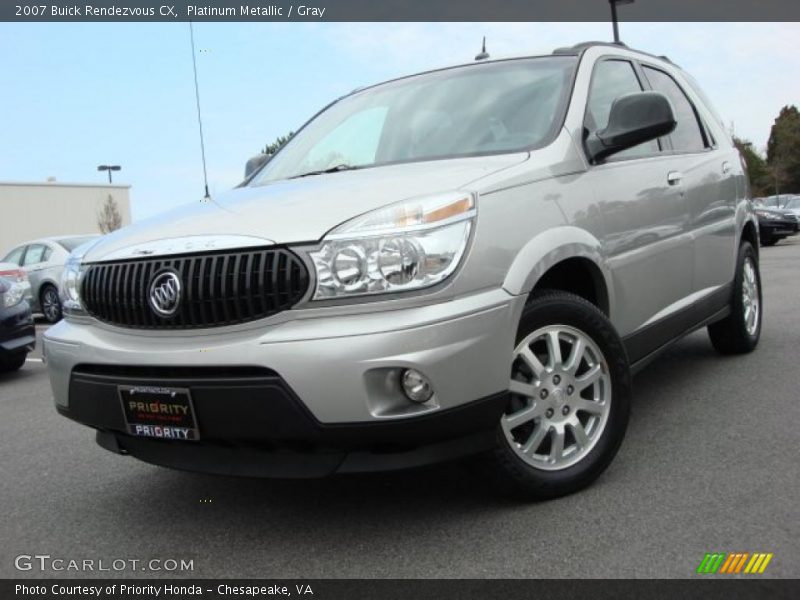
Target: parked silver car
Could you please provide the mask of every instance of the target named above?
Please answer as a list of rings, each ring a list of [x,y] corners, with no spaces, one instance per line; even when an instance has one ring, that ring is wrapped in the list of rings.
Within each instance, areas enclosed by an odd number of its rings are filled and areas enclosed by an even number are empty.
[[[22,267],[27,274],[31,285],[31,307],[34,312],[42,313],[49,322],[54,323],[61,319],[62,310],[58,288],[64,266],[70,253],[82,244],[98,237],[98,235],[85,235],[79,236],[51,237],[34,240],[18,245],[8,252],[2,261]]]
[[[744,167],[723,124],[689,75],[667,60],[617,45],[593,43],[558,50],[551,55],[481,62],[419,74],[353,92],[316,115],[281,150],[231,193],[123,229],[72,255],[64,273],[65,319],[45,333],[45,351],[58,412],[96,429],[100,446],[159,465],[217,473],[283,477],[404,468],[473,454],[497,482],[530,498],[548,498],[572,492],[593,481],[612,461],[627,429],[632,374],[679,337],[707,325],[713,347],[723,353],[749,353],[759,341],[762,310],[757,228]]]

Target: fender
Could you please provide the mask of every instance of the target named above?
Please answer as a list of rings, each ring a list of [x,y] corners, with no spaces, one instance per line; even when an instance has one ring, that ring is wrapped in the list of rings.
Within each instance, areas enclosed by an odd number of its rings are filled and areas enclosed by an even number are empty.
[[[760,241],[759,234],[759,226],[757,217],[752,202],[748,201],[738,201],[735,212],[736,232],[736,242],[734,246],[734,253],[738,253],[738,248],[741,242],[742,234],[747,223],[751,223],[755,229],[757,239],[759,243],[755,249],[758,254],[759,250]]]
[[[601,242],[586,230],[572,226],[562,226],[547,230],[527,242],[516,256],[509,269],[503,283],[503,288],[509,293],[515,295],[528,294],[546,271],[558,263],[570,258],[586,258],[598,267],[603,277],[608,296],[609,312],[613,314],[614,301],[611,272],[603,255]]]

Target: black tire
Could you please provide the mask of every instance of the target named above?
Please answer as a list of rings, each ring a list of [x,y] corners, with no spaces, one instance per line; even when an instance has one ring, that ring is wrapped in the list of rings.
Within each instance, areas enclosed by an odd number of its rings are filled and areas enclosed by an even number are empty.
[[[20,369],[25,363],[27,355],[27,352],[17,352],[0,357],[0,373],[12,372]]]
[[[727,355],[748,353],[755,349],[759,341],[763,319],[763,309],[762,290],[758,257],[752,245],[744,240],[740,246],[738,256],[731,301],[731,314],[726,318],[708,326],[708,332],[712,345],[719,353]],[[744,281],[745,264],[749,259],[754,267],[758,301],[757,311],[757,326],[753,333],[748,332],[745,322]]]
[[[761,240],[761,246],[770,247],[775,245],[775,244],[783,238],[773,237],[762,237]]]
[[[624,437],[629,417],[632,388],[628,359],[623,344],[611,323],[598,308],[578,296],[564,292],[547,290],[535,293],[524,310],[518,328],[515,346],[536,330],[549,325],[564,325],[578,330],[594,342],[605,358],[610,376],[613,399],[605,427],[592,448],[579,462],[559,470],[546,470],[532,466],[523,460],[511,447],[501,425],[497,427],[495,448],[485,457],[484,466],[500,489],[527,500],[546,500],[575,492],[589,485],[607,468],[616,454]]]
[[[40,292],[40,305],[43,314],[48,322],[55,323],[59,321],[62,317],[62,308],[58,291],[56,287],[47,283],[42,288]],[[52,309],[45,307],[46,301]]]

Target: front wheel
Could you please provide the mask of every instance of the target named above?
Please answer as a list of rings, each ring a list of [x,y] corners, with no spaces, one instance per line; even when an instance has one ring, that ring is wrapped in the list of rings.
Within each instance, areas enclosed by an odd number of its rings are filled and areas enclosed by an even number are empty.
[[[25,363],[27,355],[27,352],[17,352],[4,356],[0,356],[0,373],[16,371],[20,369]]]
[[[781,238],[773,237],[762,237],[761,240],[761,245],[766,247],[770,247],[775,245]]]
[[[612,325],[601,311],[580,297],[557,291],[538,292],[525,308],[520,322],[510,370],[510,403],[497,428],[496,445],[489,458],[490,470],[501,486],[528,499],[543,500],[568,494],[587,486],[603,472],[615,456],[625,434],[630,410],[631,384],[627,357],[622,343]]]
[[[752,244],[743,241],[739,249],[736,274],[734,280],[730,316],[708,326],[708,331],[713,347],[722,354],[740,354],[750,352],[757,346],[760,336],[763,312],[762,292],[758,258]]]

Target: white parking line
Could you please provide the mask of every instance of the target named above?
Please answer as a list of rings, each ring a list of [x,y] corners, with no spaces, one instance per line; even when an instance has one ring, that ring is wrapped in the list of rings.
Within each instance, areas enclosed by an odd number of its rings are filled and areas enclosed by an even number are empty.
[[[44,361],[40,358],[26,358],[26,362],[36,362],[41,363]]]

